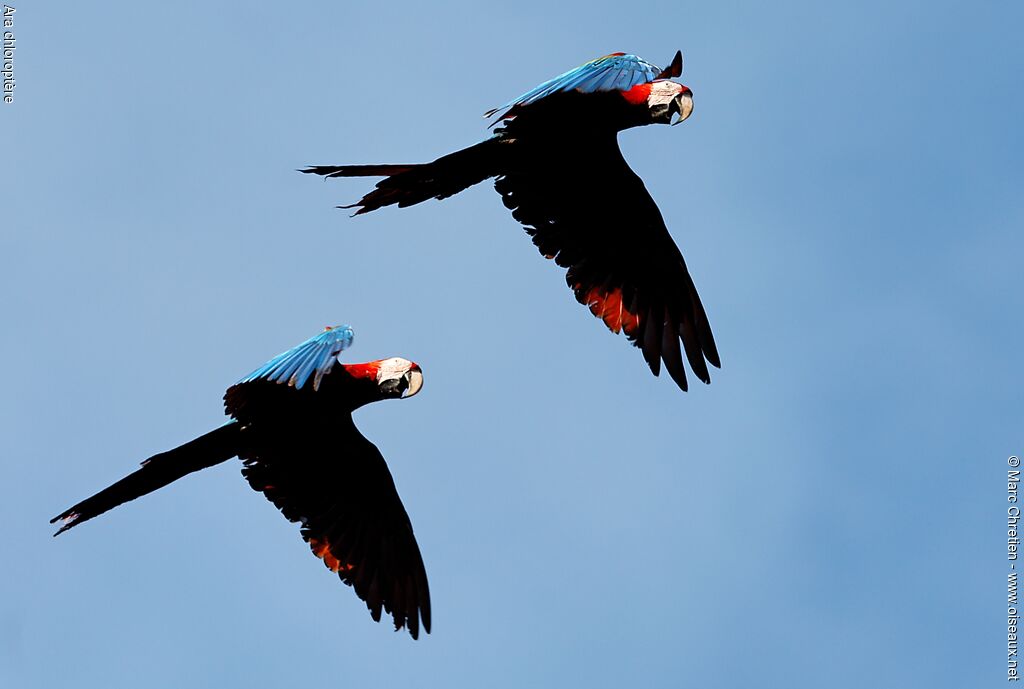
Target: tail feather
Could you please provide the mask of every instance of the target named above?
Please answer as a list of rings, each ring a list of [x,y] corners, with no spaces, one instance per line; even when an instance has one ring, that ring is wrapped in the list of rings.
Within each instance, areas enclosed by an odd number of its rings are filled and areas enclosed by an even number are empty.
[[[376,176],[385,176],[374,189],[356,203],[338,208],[357,208],[356,215],[364,214],[385,206],[394,205],[405,207],[433,198],[440,200],[453,195],[488,178],[502,173],[500,155],[503,149],[498,138],[494,137],[426,164],[392,165],[314,166],[299,170],[304,173],[321,175],[326,178]]]
[[[311,166],[299,171],[301,172],[321,175],[327,178],[369,176],[391,176],[407,172],[419,166],[411,163],[411,165],[363,165],[341,166]]]
[[[157,490],[190,473],[227,461],[238,453],[240,424],[232,422],[169,451],[157,454],[144,461],[141,468],[105,489],[77,504],[50,520],[51,524],[63,520],[63,524],[54,536],[120,505]]]

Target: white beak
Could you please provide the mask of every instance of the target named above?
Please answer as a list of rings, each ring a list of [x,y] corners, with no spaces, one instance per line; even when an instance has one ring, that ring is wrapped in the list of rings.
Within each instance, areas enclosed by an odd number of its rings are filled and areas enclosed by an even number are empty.
[[[688,94],[679,94],[677,98],[680,110],[679,114],[679,118],[673,125],[678,124],[684,121],[692,114],[693,108],[693,102],[692,95],[687,93]]]
[[[405,393],[402,397],[405,398],[413,396],[419,392],[423,384],[423,376],[421,371],[417,369],[410,369],[406,375],[408,376],[408,387]]]

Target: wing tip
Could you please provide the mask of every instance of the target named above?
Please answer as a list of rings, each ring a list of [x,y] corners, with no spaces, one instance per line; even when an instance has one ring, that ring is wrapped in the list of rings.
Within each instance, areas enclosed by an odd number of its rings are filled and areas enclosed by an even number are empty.
[[[81,514],[76,512],[72,509],[61,514],[53,518],[49,521],[50,524],[54,524],[60,521],[64,522],[56,532],[51,536],[55,537],[77,525],[81,520]]]
[[[677,50],[677,51],[669,65],[662,70],[657,76],[656,79],[660,79],[675,78],[681,76],[683,65],[683,59],[681,50]]]

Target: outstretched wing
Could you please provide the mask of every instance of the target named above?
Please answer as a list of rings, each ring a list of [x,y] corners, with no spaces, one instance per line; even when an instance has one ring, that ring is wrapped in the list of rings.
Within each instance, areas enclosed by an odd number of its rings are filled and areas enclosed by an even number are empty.
[[[430,632],[430,603],[426,572],[409,518],[397,492],[390,472],[379,450],[359,433],[349,416],[308,408],[291,412],[285,420],[279,414],[275,424],[254,423],[245,430],[245,447],[239,456],[244,460],[243,474],[254,490],[261,491],[290,521],[302,523],[301,533],[315,554],[365,601],[374,620],[379,622],[383,611],[391,615],[396,630],[406,627],[415,640],[421,627]]]
[[[273,382],[285,383],[300,390],[311,375],[314,375],[313,389],[317,390],[323,377],[329,373],[336,362],[339,353],[350,346],[354,337],[353,329],[346,325],[327,327],[324,332],[283,353],[278,355],[242,379],[237,383],[243,383],[263,379]]]
[[[711,380],[705,361],[717,367],[721,365],[708,320],[681,253],[668,232],[660,212],[640,178],[629,167],[622,156],[613,133],[576,140],[519,141],[523,153],[510,172],[496,179],[495,186],[516,220],[523,224],[542,254],[567,270],[566,280],[579,302],[585,305],[614,332],[622,331],[642,352],[653,373],[658,375],[662,361],[680,389],[688,389],[680,344],[696,376],[707,384]]]
[[[490,117],[500,111],[505,111],[498,117],[498,121],[514,113],[515,108],[530,104],[554,93],[576,91],[587,93],[610,91],[626,91],[636,85],[652,81],[669,70],[663,70],[637,56],[619,52],[598,58],[543,83],[500,107],[492,109],[485,113],[485,117]]]

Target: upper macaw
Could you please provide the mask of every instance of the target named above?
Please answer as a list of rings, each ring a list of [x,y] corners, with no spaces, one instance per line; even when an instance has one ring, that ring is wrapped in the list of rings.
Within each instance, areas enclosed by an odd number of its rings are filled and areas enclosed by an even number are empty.
[[[421,627],[430,633],[430,598],[425,569],[411,525],[385,461],[378,449],[357,430],[350,413],[363,405],[383,399],[411,397],[423,386],[421,367],[403,358],[390,358],[362,364],[340,364],[339,353],[353,342],[353,330],[347,326],[336,326],[275,357],[228,389],[224,397],[226,413],[234,420],[177,448],[150,457],[142,463],[142,468],[50,520],[63,522],[58,534],[122,504],[156,490],[188,474],[237,457],[243,461],[242,473],[253,489],[262,492],[290,521],[302,523],[301,534],[316,555],[367,603],[374,621],[380,621],[382,608],[392,616],[396,631],[405,626],[415,640]]]
[[[706,361],[720,368],[720,360],[706,314],[680,252],[668,232],[660,212],[640,178],[628,167],[617,145],[617,131],[653,123],[678,124],[692,113],[692,91],[670,79],[682,73],[682,55],[678,51],[668,68],[661,69],[636,56],[620,53],[603,56],[542,84],[501,107],[486,112],[502,124],[489,139],[426,164],[390,165],[314,166],[301,171],[331,177],[386,176],[356,204],[340,208],[358,208],[356,216],[388,205],[409,206],[431,198],[444,199],[490,177],[496,177],[495,186],[515,219],[522,223],[542,254],[568,270],[566,280],[579,302],[585,305],[614,332],[624,331],[630,341],[641,350],[653,373],[658,376],[661,360],[680,389],[688,389],[679,341],[694,373],[705,383],[711,382]]]

